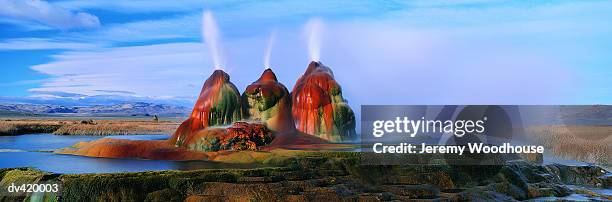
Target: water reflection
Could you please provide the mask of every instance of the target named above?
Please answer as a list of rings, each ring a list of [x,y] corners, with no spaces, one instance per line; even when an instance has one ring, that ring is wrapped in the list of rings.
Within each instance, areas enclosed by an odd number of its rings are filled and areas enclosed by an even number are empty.
[[[78,142],[95,140],[101,138],[131,139],[134,140],[156,140],[167,139],[169,135],[140,135],[97,137],[95,136],[61,136],[49,134],[42,134],[38,135],[4,136],[0,137],[0,168],[29,167],[33,167],[42,170],[57,173],[102,173],[125,172],[155,171],[164,170],[191,170],[207,168],[252,168],[261,166],[254,164],[230,164],[201,161],[176,161],[154,160],[132,159],[119,159],[99,158],[68,155],[55,154],[50,151],[57,149],[71,146]]]

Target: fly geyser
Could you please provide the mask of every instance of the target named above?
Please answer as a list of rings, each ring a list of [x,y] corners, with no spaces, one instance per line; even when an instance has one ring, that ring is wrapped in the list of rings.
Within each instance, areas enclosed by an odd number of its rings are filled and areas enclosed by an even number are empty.
[[[352,139],[355,135],[355,115],[342,96],[341,88],[335,80],[331,69],[318,62],[311,62],[306,71],[297,81],[291,93],[278,80],[274,72],[269,68],[271,50],[274,34],[270,37],[264,60],[266,69],[258,79],[247,87],[242,95],[230,80],[230,76],[222,70],[223,62],[219,31],[211,11],[204,11],[202,18],[202,28],[203,38],[208,46],[216,69],[204,83],[190,116],[181,123],[168,140],[144,140],[140,141],[106,138],[89,142],[83,142],[57,152],[57,153],[99,157],[121,158],[171,159],[176,160],[214,160],[219,156],[243,150],[261,150],[326,147],[326,143]],[[312,60],[318,60],[320,21],[313,21],[311,32],[310,46]]]
[[[296,130],[292,114],[292,110],[291,95],[285,86],[278,81],[276,76],[271,69],[266,69],[262,74],[259,79],[248,86],[242,96],[243,108],[245,116],[250,121],[262,123],[266,125],[275,134],[274,139],[271,143],[271,147],[291,147],[297,145],[314,145],[328,142],[318,137],[300,132]]]
[[[318,62],[311,62],[304,74],[298,80],[291,93],[278,80],[272,69],[266,69],[258,79],[247,87],[242,95],[230,80],[230,76],[222,70],[215,70],[204,84],[190,116],[184,120],[168,140],[128,140],[105,138],[89,142],[83,142],[57,152],[57,153],[99,157],[186,160],[210,160],[223,159],[227,155],[244,150],[303,149],[325,148],[336,147],[328,143],[349,140],[355,137],[355,115],[342,96],[341,88],[335,80],[331,69]]]
[[[266,124],[269,129],[276,132],[285,133],[294,132],[295,130],[293,118],[291,114],[291,95],[285,86],[278,81],[276,76],[271,69],[266,69],[262,74],[260,78],[248,86],[242,95],[243,109],[250,120],[262,122]]]
[[[340,141],[351,140],[356,136],[355,127],[355,116],[352,110],[343,97],[341,88],[334,78],[333,73],[329,67],[325,66],[319,62],[313,61],[308,66],[305,72],[297,81],[292,92],[292,112],[296,127],[299,131],[316,136],[329,141]]]
[[[234,122],[242,119],[242,111],[240,94],[234,84],[230,82],[230,76],[222,70],[215,70],[209,78],[205,82],[191,114],[189,118],[182,123],[169,140],[177,146],[182,146],[186,143],[191,142],[196,133],[211,126],[224,125],[228,125]]]

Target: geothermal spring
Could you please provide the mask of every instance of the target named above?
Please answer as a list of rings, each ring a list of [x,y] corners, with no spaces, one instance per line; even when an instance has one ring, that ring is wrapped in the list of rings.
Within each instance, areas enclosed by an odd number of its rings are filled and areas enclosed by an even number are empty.
[[[204,11],[202,18],[202,38],[209,50],[215,70],[204,83],[191,114],[178,128],[168,140],[132,140],[102,139],[81,144],[78,148],[64,149],[61,153],[100,157],[180,160],[215,159],[225,151],[258,150],[268,150],[276,148],[317,148],[337,142],[349,141],[355,138],[355,115],[343,96],[340,85],[334,78],[332,70],[319,61],[320,57],[322,20],[313,18],[305,25],[309,55],[311,60],[304,72],[295,82],[294,88],[289,91],[284,84],[280,83],[270,66],[271,52],[275,38],[275,32],[271,33],[264,51],[264,72],[241,92],[231,81],[230,75],[223,70],[224,62],[220,32],[213,15],[210,11]]]

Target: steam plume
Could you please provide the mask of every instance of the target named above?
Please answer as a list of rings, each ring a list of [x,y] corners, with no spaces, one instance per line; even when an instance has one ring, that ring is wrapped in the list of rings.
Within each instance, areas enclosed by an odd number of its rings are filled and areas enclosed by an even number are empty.
[[[209,50],[212,55],[212,57],[215,69],[222,69],[223,65],[222,63],[222,59],[220,47],[220,40],[219,29],[216,23],[211,11],[207,10],[203,12],[202,23],[203,23],[202,30],[203,37],[204,41],[208,46]]]
[[[309,20],[305,26],[305,31],[307,32],[308,38],[308,47],[310,59],[313,61],[318,61],[320,60],[321,38],[321,33],[323,24],[322,20],[321,20],[317,18],[314,18]]]
[[[264,67],[265,69],[269,69],[271,67],[270,64],[270,60],[272,47],[274,43],[276,35],[276,33],[274,32],[272,32],[268,40],[268,42],[265,50],[264,61]]]

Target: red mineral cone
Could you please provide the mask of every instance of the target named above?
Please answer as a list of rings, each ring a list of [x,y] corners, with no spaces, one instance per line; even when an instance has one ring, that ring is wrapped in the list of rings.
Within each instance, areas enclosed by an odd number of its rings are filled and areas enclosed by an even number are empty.
[[[291,114],[291,99],[290,94],[286,87],[278,81],[274,72],[270,69],[266,69],[257,81],[248,86],[242,96],[243,108],[245,110],[245,114],[250,120],[264,123],[269,129],[280,134],[281,135],[285,133],[294,132],[295,130],[293,118]]]
[[[233,83],[230,82],[230,78],[228,74],[221,70],[215,70],[211,76],[206,81],[203,86],[199,97],[189,118],[182,123],[173,135],[169,141],[180,147],[184,142],[189,142],[192,137],[199,131],[210,126],[221,125],[229,125],[235,121],[239,121],[242,117],[241,100],[239,92]]]
[[[334,78],[333,73],[330,68],[318,62],[313,61],[308,66],[305,72],[297,81],[292,92],[292,113],[294,120],[296,129],[302,132],[322,138],[331,141],[340,141],[353,139],[355,135],[355,119],[353,111],[342,96],[341,88]]]

